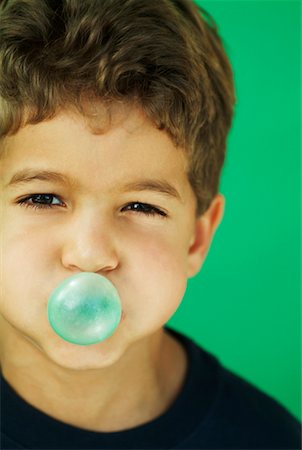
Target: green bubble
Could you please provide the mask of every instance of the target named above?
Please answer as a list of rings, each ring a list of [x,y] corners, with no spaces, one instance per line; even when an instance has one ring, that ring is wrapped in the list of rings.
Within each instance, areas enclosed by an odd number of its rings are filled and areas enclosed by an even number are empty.
[[[49,297],[47,310],[49,323],[55,332],[64,340],[71,343],[84,346],[94,344],[101,342],[113,334],[120,322],[121,316],[121,304],[118,292],[112,283],[106,278],[98,274],[87,272],[82,272],[67,278],[57,286]]]

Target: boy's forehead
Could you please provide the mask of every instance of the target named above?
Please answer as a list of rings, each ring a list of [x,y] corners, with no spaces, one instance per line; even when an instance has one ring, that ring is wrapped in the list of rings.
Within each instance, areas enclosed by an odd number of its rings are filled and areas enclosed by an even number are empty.
[[[84,179],[97,180],[97,169],[101,168],[99,173],[105,174],[102,165],[102,150],[105,150],[108,180],[123,180],[123,190],[151,190],[161,192],[182,202],[183,196],[181,178],[186,178],[186,159],[180,149],[175,147],[172,141],[166,133],[159,130],[150,122],[139,108],[124,108],[120,111],[116,110],[110,117],[114,117],[109,128],[100,133],[93,133],[87,123],[87,117],[75,114],[71,111],[63,111],[51,120],[33,125],[29,125],[18,131],[16,135],[7,138],[6,169],[9,168],[9,174],[1,171],[5,178],[5,185],[13,186],[35,180],[45,180],[64,183],[64,177],[80,185],[82,173],[87,174],[92,167],[92,172]],[[75,152],[71,151],[72,146],[79,147]],[[83,152],[83,148],[87,143],[88,151]]]
[[[147,117],[141,107],[124,103],[113,102],[106,104],[100,101],[82,101],[81,107],[82,113],[73,105],[57,110],[52,118],[43,120],[34,124],[26,122],[32,113],[25,110],[24,117],[26,124],[17,131],[14,135],[8,136],[3,140],[3,147],[9,147],[11,142],[18,142],[19,136],[22,141],[24,137],[32,134],[35,138],[47,134],[49,130],[53,129],[58,131],[60,127],[75,125],[79,132],[82,131],[97,136],[112,132],[118,129],[122,132],[127,135],[143,133],[148,128],[156,128]]]
[[[179,147],[176,147],[168,133],[164,130],[160,130],[147,117],[142,109],[133,105],[113,104],[108,107],[100,104],[90,104],[89,109],[85,107],[85,116],[72,109],[61,110],[51,119],[34,124],[29,124],[19,129],[16,134],[6,137],[1,145],[0,153],[1,159],[14,159],[19,160],[23,157],[52,156],[58,148],[61,156],[76,143],[81,143],[86,153],[82,151],[83,155],[93,156],[93,150],[98,155],[100,150],[119,148],[121,154],[128,152],[130,155],[129,146],[133,153],[137,147],[137,159],[143,163],[147,156],[151,159],[153,154],[159,156],[158,164],[165,162],[165,157],[169,158],[172,165],[175,158],[181,162],[187,170],[187,156],[185,151]]]

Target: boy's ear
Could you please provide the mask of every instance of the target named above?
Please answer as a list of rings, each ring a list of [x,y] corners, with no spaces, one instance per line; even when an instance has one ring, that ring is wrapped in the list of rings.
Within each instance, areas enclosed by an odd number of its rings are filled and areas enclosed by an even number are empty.
[[[214,198],[211,204],[207,210],[203,215],[196,219],[195,224],[195,229],[191,241],[188,254],[188,269],[187,276],[190,278],[196,275],[200,270],[205,259],[209,249],[216,230],[222,219],[224,213],[225,199],[222,194],[217,194]]]

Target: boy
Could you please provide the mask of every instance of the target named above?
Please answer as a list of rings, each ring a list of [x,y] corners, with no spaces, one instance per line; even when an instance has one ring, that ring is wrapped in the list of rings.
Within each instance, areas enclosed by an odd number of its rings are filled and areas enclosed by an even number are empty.
[[[224,198],[218,191],[220,173],[224,162],[226,137],[231,124],[235,100],[231,69],[213,20],[188,0],[65,0],[56,2],[43,0],[10,0],[2,2],[0,11],[1,215],[1,293],[0,316],[1,408],[1,446],[7,449],[236,449],[300,449],[300,424],[277,402],[221,366],[218,360],[185,336],[164,326],[183,299],[187,281],[201,269],[215,232],[223,216]],[[54,288],[67,277],[82,272],[91,272],[104,276],[114,284],[120,295],[123,313],[121,322],[112,336],[97,344],[82,346],[69,343],[55,334],[47,320],[47,301]]]

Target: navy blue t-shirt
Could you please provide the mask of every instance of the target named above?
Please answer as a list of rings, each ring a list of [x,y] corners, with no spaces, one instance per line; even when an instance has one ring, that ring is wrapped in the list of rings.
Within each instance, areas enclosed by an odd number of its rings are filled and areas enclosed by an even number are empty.
[[[118,432],[94,432],[81,429],[56,420],[33,407],[23,400],[2,377],[1,382],[1,449],[12,449],[40,450],[47,449],[120,449],[187,449],[301,449],[301,424],[278,402],[235,374],[223,367],[215,356],[204,350],[192,340],[180,333],[166,327],[165,329],[181,342],[187,352],[189,363],[185,380],[178,397],[166,412],[150,422],[136,427]]]

